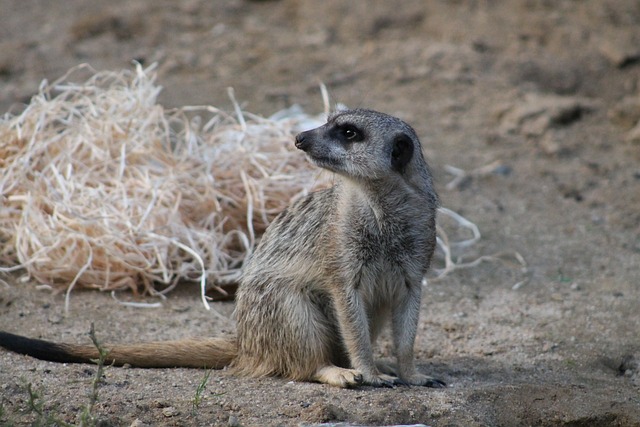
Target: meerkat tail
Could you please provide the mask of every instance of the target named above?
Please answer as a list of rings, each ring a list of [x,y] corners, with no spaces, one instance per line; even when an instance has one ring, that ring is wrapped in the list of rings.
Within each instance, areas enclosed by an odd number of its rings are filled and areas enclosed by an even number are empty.
[[[219,337],[220,338],[190,339],[132,344],[105,344],[101,346],[107,353],[104,364],[112,364],[116,366],[128,365],[144,368],[169,368],[178,367],[219,369],[229,365],[236,356],[237,352],[237,341],[235,336]],[[98,349],[93,345],[82,345],[52,342],[24,337],[6,332],[0,331],[0,346],[8,350],[43,360],[64,363],[95,363],[99,357]]]

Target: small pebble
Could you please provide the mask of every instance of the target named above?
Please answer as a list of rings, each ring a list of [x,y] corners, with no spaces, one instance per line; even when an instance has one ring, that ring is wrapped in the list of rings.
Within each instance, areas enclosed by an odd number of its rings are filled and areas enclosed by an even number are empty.
[[[173,407],[165,407],[167,408],[163,408],[162,411],[163,416],[168,417],[166,418],[172,417],[176,415],[178,415],[179,412]]]
[[[230,415],[229,417],[228,424],[229,427],[241,427],[241,425],[238,418],[234,415]]]

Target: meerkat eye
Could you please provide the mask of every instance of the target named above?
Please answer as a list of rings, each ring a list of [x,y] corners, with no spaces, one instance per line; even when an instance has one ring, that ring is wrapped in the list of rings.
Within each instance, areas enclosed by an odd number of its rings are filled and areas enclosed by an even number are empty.
[[[349,127],[344,130],[345,137],[350,140],[353,139],[354,139],[357,137],[357,133],[354,129]]]
[[[360,130],[354,126],[350,125],[347,125],[342,128],[342,132],[345,139],[352,142],[364,140],[362,134]]]

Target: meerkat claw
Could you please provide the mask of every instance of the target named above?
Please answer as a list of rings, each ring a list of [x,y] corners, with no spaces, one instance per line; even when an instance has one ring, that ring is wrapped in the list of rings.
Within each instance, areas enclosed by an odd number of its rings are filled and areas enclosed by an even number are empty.
[[[404,386],[408,387],[411,385],[410,383],[406,381],[401,379],[402,378],[397,378],[394,384],[398,386]]]
[[[425,387],[436,388],[443,388],[447,387],[447,384],[441,380],[434,378],[433,378],[430,380],[425,384],[424,385]]]

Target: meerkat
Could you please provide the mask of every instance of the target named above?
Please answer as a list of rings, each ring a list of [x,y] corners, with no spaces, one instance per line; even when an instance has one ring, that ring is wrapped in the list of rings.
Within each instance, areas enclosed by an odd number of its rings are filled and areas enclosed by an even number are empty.
[[[401,119],[370,110],[356,109],[334,112],[323,126],[296,135],[295,146],[304,152],[313,164],[335,173],[337,181],[333,187],[311,193],[291,205],[273,220],[245,265],[236,297],[237,334],[223,337],[122,345],[106,345],[108,352],[106,363],[142,367],[172,367],[221,368],[228,365],[233,373],[249,377],[278,376],[297,381],[314,381],[340,387],[410,385],[442,387],[444,382],[417,371],[414,360],[414,347],[421,302],[421,289],[436,243],[436,214],[438,200],[420,142],[414,130]],[[0,332],[0,346],[12,351],[51,361],[89,363],[99,357],[95,346],[53,343]],[[373,345],[383,326],[390,319],[397,364],[374,362]]]

